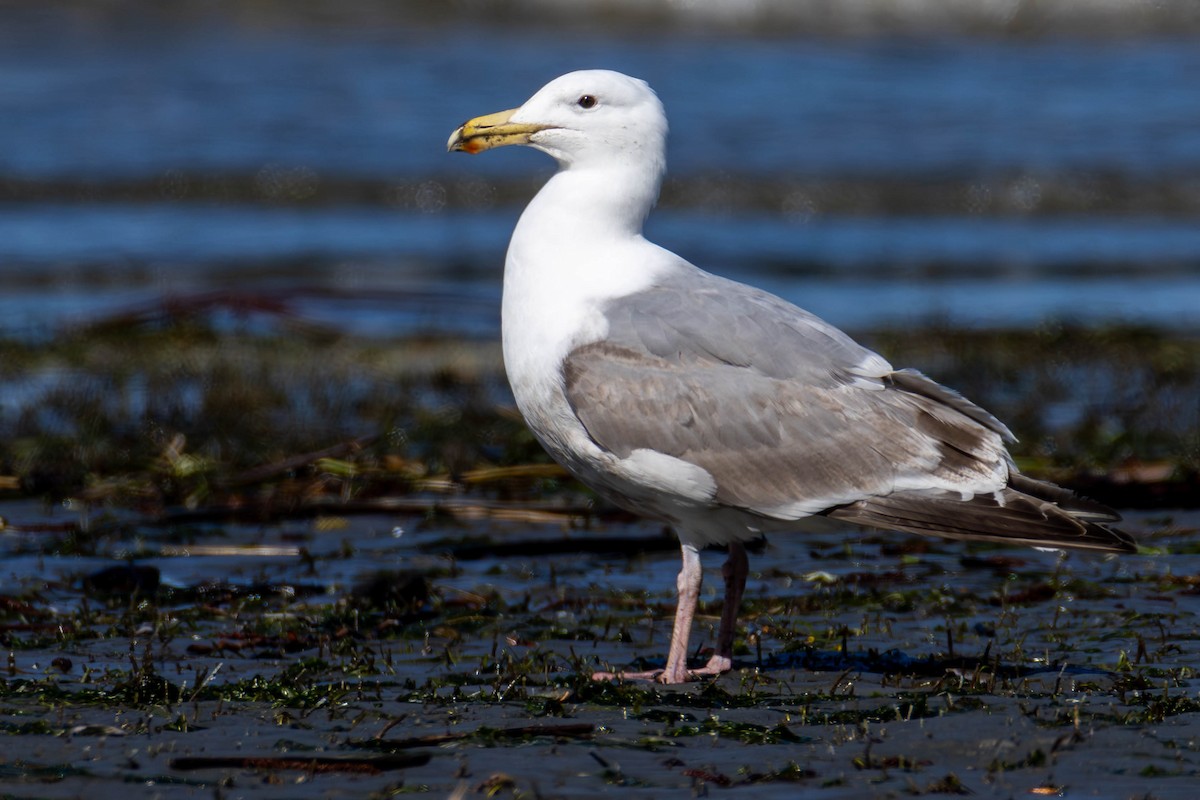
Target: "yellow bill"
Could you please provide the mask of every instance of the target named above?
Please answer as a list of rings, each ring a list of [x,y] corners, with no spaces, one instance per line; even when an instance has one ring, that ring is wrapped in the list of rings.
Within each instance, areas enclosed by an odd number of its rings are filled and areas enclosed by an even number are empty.
[[[499,112],[474,118],[466,122],[452,133],[447,144],[447,151],[462,151],[474,154],[501,146],[528,143],[531,135],[551,126],[529,123],[515,123],[510,120],[518,108]]]

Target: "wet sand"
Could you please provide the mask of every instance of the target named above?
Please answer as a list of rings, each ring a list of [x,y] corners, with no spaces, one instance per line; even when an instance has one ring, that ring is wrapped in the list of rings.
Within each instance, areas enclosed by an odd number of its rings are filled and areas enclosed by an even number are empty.
[[[254,524],[212,523],[145,526],[133,516],[91,519],[84,537],[74,513],[6,502],[0,629],[11,655],[0,680],[0,731],[7,733],[0,775],[9,797],[103,797],[133,792],[145,797],[382,797],[402,793],[505,797],[680,796],[839,797],[971,794],[979,796],[1192,797],[1200,769],[1196,683],[1200,566],[1196,553],[1197,512],[1131,514],[1127,528],[1143,536],[1144,553],[1120,557],[985,548],[900,536],[839,530],[774,538],[754,555],[735,672],[684,688],[592,683],[584,675],[597,666],[652,662],[665,654],[677,557],[672,540],[648,524],[547,514],[548,522],[506,521],[499,501],[484,515],[337,515]],[[714,552],[695,642],[711,642],[720,609]],[[68,546],[70,537],[87,538],[86,553]]]

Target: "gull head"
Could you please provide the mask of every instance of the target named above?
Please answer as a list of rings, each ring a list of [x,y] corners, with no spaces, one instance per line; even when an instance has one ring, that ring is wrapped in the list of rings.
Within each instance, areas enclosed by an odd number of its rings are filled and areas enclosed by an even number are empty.
[[[520,107],[471,119],[454,131],[448,142],[448,150],[475,153],[502,146],[516,144],[531,146],[552,156],[564,167],[610,164],[614,161],[645,160],[661,165],[664,159],[667,122],[661,102],[644,81],[608,70],[583,70],[560,76],[543,87]]]

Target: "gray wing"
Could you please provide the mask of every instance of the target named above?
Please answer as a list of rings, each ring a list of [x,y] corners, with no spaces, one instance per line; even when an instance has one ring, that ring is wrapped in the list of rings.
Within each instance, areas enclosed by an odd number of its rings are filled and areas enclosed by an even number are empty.
[[[639,449],[650,449],[693,463],[710,472],[717,486],[715,503],[785,520],[820,512],[862,523],[915,530],[901,518],[916,511],[872,505],[883,498],[904,499],[924,509],[923,498],[956,503],[978,491],[999,492],[1009,478],[1010,464],[1003,442],[1012,434],[986,411],[912,370],[893,371],[886,361],[824,321],[764,292],[701,272],[613,302],[606,310],[608,337],[570,352],[563,369],[568,400],[594,442],[622,458]],[[936,522],[924,521],[922,532],[931,532]]]
[[[956,411],[1007,441],[1016,441],[1010,431],[995,417],[949,389],[912,370],[894,371],[887,361],[820,318],[762,290],[696,270],[614,303],[605,311],[610,327],[607,343],[675,363],[680,368],[722,365],[745,368],[750,374],[788,381],[791,385],[833,388],[849,383],[889,381],[891,385]]]
[[[693,273],[685,282],[667,283],[614,302],[605,310],[610,329],[605,340],[573,350],[565,362],[567,397],[594,441],[622,458],[642,447],[698,464],[715,477],[718,502],[771,516],[796,517],[904,487],[995,485],[1004,455],[1001,440],[1008,431],[983,411],[914,372],[893,372],[885,360],[818,318],[764,292],[703,273]]]

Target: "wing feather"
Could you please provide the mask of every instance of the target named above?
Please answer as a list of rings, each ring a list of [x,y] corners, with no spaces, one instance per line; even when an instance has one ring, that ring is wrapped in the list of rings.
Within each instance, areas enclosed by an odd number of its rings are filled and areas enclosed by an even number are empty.
[[[946,493],[926,492],[900,492],[885,496],[866,499],[826,512],[829,517],[866,526],[968,540],[997,541],[1043,547],[1063,547],[1104,551],[1135,552],[1137,547],[1131,537],[1121,531],[1060,507],[1052,502],[1008,488],[990,495],[977,495],[967,500]],[[1110,519],[1120,519],[1110,513]]]
[[[795,518],[866,497],[909,488],[953,489],[965,493],[1002,487],[1008,466],[1001,438],[1008,431],[988,413],[915,372],[894,373],[886,361],[825,322],[769,294],[709,275],[697,285],[693,277],[685,286],[666,285],[614,302],[606,311],[609,336],[571,351],[563,365],[567,399],[594,442],[621,457],[643,447],[697,464],[714,475],[717,502],[768,516]]]
[[[1013,434],[991,414],[914,370],[893,371],[887,361],[820,319],[764,292],[703,273],[675,286],[669,283],[614,302],[606,310],[608,337],[572,350],[563,364],[566,399],[594,442],[622,459],[637,450],[650,450],[695,464],[711,474],[716,486],[714,504],[783,520],[821,513],[855,523],[961,538],[1002,539],[1040,545],[1125,550],[1132,546],[1128,537],[1101,523],[1119,518],[1111,510],[1052,485],[1018,475],[1003,445]]]

